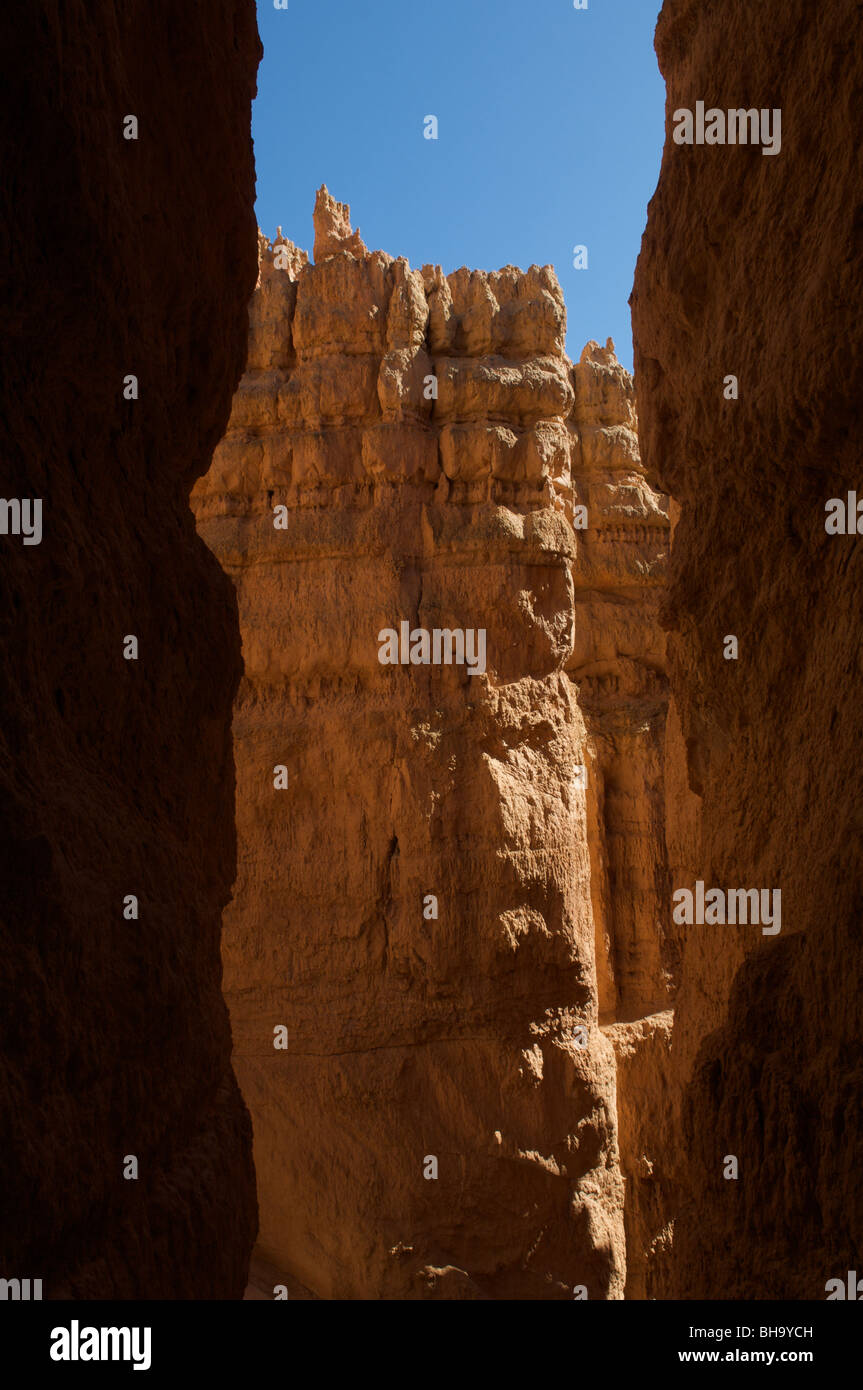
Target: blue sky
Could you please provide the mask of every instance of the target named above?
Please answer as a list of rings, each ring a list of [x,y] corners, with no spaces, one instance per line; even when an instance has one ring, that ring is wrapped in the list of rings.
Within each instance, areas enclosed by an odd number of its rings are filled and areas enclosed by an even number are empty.
[[[422,264],[495,270],[505,265],[553,264],[563,287],[568,311],[568,351],[577,359],[586,340],[614,338],[621,361],[633,368],[628,298],[649,200],[657,184],[664,134],[664,88],[652,48],[660,0],[588,0],[588,11],[575,11],[571,0],[292,0],[287,10],[275,10],[272,0],[258,0],[258,21],[264,49],[253,116],[259,225],[271,237],[279,224],[287,236],[311,253],[313,196],[323,182],[339,201],[348,202],[367,246]],[[588,270],[573,269],[573,246],[588,247]],[[438,117],[438,141],[423,138],[425,116]]]

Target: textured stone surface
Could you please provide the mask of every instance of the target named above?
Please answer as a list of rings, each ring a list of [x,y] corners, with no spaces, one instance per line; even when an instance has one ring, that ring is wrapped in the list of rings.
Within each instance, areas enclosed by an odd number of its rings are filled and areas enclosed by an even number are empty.
[[[551,268],[444,273],[364,249],[343,207],[321,189],[315,213],[315,265],[287,243],[261,240],[261,280],[251,308],[251,353],[225,438],[193,498],[200,531],[237,584],[245,666],[234,717],[238,786],[239,879],[226,920],[225,967],[239,1079],[253,1114],[261,1217],[260,1257],[323,1297],[566,1298],[581,1284],[592,1298],[622,1297],[624,1282],[623,1182],[616,1135],[615,1051],[600,1025],[594,902],[601,903],[603,1023],[668,1006],[665,989],[648,987],[643,974],[664,949],[655,906],[636,911],[633,895],[656,895],[663,692],[653,599],[668,531],[661,501],[645,487],[636,455],[631,384],[610,350],[591,344],[577,369],[564,356],[565,309]],[[487,630],[488,674],[471,676],[462,667],[380,665],[377,633],[406,619],[413,627]],[[596,516],[597,532],[572,529],[580,504]],[[274,1027],[289,1028],[289,1050],[274,1050]],[[438,1180],[423,1179],[425,1155],[439,1161]],[[438,897],[438,919],[423,918],[426,894]],[[287,767],[288,789],[274,789],[275,766]],[[634,848],[614,843],[631,819]],[[592,859],[603,868],[602,887],[593,892]],[[274,527],[280,505],[288,506],[288,530]]]
[[[249,120],[259,51],[252,0],[213,0],[205,15],[169,3],[65,4],[35,0],[0,19],[5,89],[0,253],[12,283],[3,310],[0,432],[4,496],[43,498],[45,536],[38,547],[0,536],[0,799],[3,827],[0,873],[0,1188],[3,1194],[0,1274],[43,1279],[44,1297],[241,1298],[256,1224],[249,1121],[231,1070],[228,1017],[220,991],[219,929],[235,862],[230,709],[240,670],[236,607],[230,585],[195,532],[187,496],[222,432],[246,353],[246,303],[255,279],[254,185]],[[139,376],[140,400],[123,401],[123,377]],[[139,897],[139,921],[123,920],[125,895]],[[139,638],[140,660],[123,660],[125,635]],[[127,114],[139,117],[139,141],[122,139]],[[123,1181],[124,1158],[138,1157],[139,1181]]]
[[[627,1253],[626,1299],[661,1298],[672,1253],[674,1198],[670,1177],[669,1127],[673,1110],[670,1069],[673,1014],[669,1009],[635,1021],[609,1024],[604,1031],[614,1047],[616,1060],[618,1137],[626,1189],[624,1209]]]
[[[674,534],[666,617],[674,704],[668,732],[669,856],[675,884],[781,888],[782,934],[763,938],[758,927],[694,927],[682,930],[683,966],[671,1058],[676,1120],[669,1150],[676,1161],[674,1256],[662,1287],[664,1296],[822,1299],[827,1279],[863,1267],[860,1156],[863,1072],[860,895],[861,808],[855,775],[863,745],[859,700],[861,553],[859,538],[825,534],[825,502],[861,485],[856,422],[861,394],[861,155],[860,80],[863,7],[841,1],[773,0],[705,6],[690,0],[666,0],[657,31],[657,51],[668,86],[668,114],[696,103],[782,109],[782,153],[765,159],[759,149],[667,144],[637,271],[633,304],[642,447],[648,471],[673,498]],[[739,377],[739,401],[723,399],[723,381],[731,373]],[[739,661],[723,660],[724,635],[739,637]],[[726,1154],[739,1158],[739,1180],[722,1179]]]
[[[611,345],[603,350],[591,342],[573,370],[575,397],[573,418],[578,440],[575,470],[578,500],[588,505],[589,528],[582,536],[573,570],[575,593],[575,636],[567,670],[575,683],[592,738],[588,805],[600,1004],[603,1019],[635,1019],[670,1006],[675,958],[667,927],[665,854],[663,842],[664,790],[661,756],[666,711],[665,638],[657,620],[668,540],[668,519],[663,499],[646,484],[639,460],[632,379],[617,362]]]
[[[589,732],[587,818],[600,1018],[615,1049],[617,1069],[618,1138],[624,1178],[627,1261],[626,1298],[653,1296],[653,1266],[669,1247],[670,1194],[664,1171],[669,1098],[664,1076],[670,1038],[670,1013],[676,981],[677,943],[669,926],[667,865],[663,829],[666,796],[662,755],[667,706],[664,637],[657,620],[668,544],[668,518],[663,499],[646,485],[639,458],[632,379],[617,362],[612,350],[590,342],[573,370],[578,447],[574,467],[578,498],[588,506],[589,526],[582,536],[573,570],[575,641],[567,664]]]

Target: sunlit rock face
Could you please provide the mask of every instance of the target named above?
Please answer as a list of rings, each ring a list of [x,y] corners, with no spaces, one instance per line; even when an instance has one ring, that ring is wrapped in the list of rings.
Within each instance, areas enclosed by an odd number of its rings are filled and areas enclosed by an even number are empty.
[[[863,553],[859,536],[827,534],[825,504],[861,488],[858,430],[861,376],[860,133],[859,97],[863,11],[840,0],[768,0],[708,6],[689,0],[666,0],[657,31],[656,48],[667,85],[668,138],[636,275],[633,310],[642,451],[650,477],[671,494],[674,525],[666,615],[673,700],[666,765],[671,886],[715,885],[782,890],[782,932],[765,936],[758,926],[703,925],[679,928],[683,957],[670,1082],[675,1112],[668,1153],[676,1168],[674,1254],[658,1296],[823,1299],[829,1279],[863,1268],[860,1157],[863,1020],[860,937],[860,798],[854,771],[860,764],[863,729],[858,694]],[[781,150],[674,143],[672,117],[700,100],[710,107],[781,111]],[[725,659],[728,636],[738,639],[738,658]],[[728,1157],[737,1158],[739,1177],[727,1177]]]
[[[668,519],[638,465],[631,381],[608,349],[591,343],[575,368],[564,354],[565,306],[551,267],[448,274],[366,249],[343,207],[322,188],[316,205],[314,262],[284,238],[260,240],[260,281],[250,307],[250,355],[225,438],[193,499],[199,530],[237,586],[246,670],[234,709],[239,868],[223,949],[238,1075],[253,1116],[263,1258],[323,1298],[622,1298],[625,1284],[624,1175],[636,1162],[618,1145],[615,1048],[604,1027],[668,1008],[668,986],[646,981],[668,956],[655,905],[664,849],[659,821],[664,687],[653,594],[659,581]],[[435,634],[464,634],[466,660],[434,660]],[[639,1241],[652,1216],[627,1225]]]
[[[665,674],[665,639],[658,620],[668,542],[666,500],[646,484],[639,457],[633,381],[617,361],[612,348],[589,343],[573,370],[575,400],[572,419],[577,439],[574,467],[579,497],[587,503],[589,522],[573,563],[575,638],[567,664],[589,732],[588,827],[599,1015],[616,1055],[618,1138],[626,1187],[627,1298],[654,1297],[658,1269],[670,1249],[670,1217],[665,1148],[668,1116],[666,1079],[678,955],[670,924],[667,857],[663,831],[666,795],[663,748],[668,701]]]

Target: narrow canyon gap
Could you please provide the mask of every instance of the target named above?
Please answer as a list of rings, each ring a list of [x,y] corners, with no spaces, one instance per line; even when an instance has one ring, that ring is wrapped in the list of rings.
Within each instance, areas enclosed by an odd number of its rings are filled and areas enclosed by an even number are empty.
[[[826,500],[859,491],[862,8],[848,0],[666,1],[656,35],[669,112],[696,104],[783,109],[782,150],[667,145],[632,294],[638,400],[610,345],[565,358],[563,298],[550,268],[442,273],[366,249],[342,205],[319,195],[314,266],[292,243],[255,240],[249,111],[259,53],[252,0],[213,0],[202,16],[170,3],[37,0],[0,19],[7,95],[0,236],[12,282],[2,336],[4,492],[44,500],[42,544],[0,546],[0,806],[2,1277],[42,1278],[47,1298],[240,1298],[257,1225],[249,1117],[233,1076],[219,952],[220,912],[237,1072],[255,1123],[263,1256],[321,1297],[452,1298],[823,1298],[826,1279],[860,1267],[861,1014],[859,537],[825,534]],[[783,930],[671,925],[671,890],[696,881],[782,888]],[[379,664],[378,631],[409,627],[486,629],[489,670]],[[238,790],[235,840],[232,701]]]
[[[247,303],[257,276],[250,113],[260,49],[252,0],[212,0],[204,8],[161,0],[88,0],[87,5],[33,0],[2,11],[0,42],[5,85],[0,253],[11,280],[0,337],[5,403],[0,425],[4,493],[43,499],[42,544],[25,548],[10,534],[0,543],[0,809],[0,952],[2,956],[0,1107],[1,1276],[42,1280],[44,1298],[241,1298],[257,1223],[250,1124],[231,1069],[229,1023],[220,987],[220,918],[236,870],[230,710],[241,669],[236,604],[231,586],[196,533],[187,497],[223,432],[247,350]],[[127,636],[138,638],[138,660],[123,660]],[[138,379],[138,399],[123,398],[127,374]],[[128,115],[138,118],[138,139],[123,138]],[[137,898],[138,918],[123,915],[128,896]]]
[[[315,211],[314,266],[292,242],[262,239],[247,370],[234,401],[229,431],[193,498],[200,531],[238,586],[245,669],[234,712],[240,868],[224,936],[225,977],[241,1088],[253,1114],[263,1257],[318,1296],[333,1298],[622,1298],[630,1238],[630,1287],[643,1292],[650,1258],[666,1248],[665,1224],[635,1107],[617,1130],[618,1086],[667,1052],[674,958],[664,927],[666,890],[661,754],[667,699],[657,607],[669,530],[662,499],[646,485],[638,457],[633,387],[610,348],[590,343],[575,366],[564,356],[564,302],[552,268],[452,273],[366,250],[344,207],[321,189]],[[489,673],[472,677],[463,666],[382,666],[378,633],[406,621],[412,629],[485,629]]]
[[[857,541],[824,533],[825,501],[859,487],[854,422],[860,394],[860,235],[859,6],[833,3],[705,6],[667,0],[656,32],[669,112],[697,104],[783,110],[782,151],[667,144],[632,293],[641,447],[652,492],[638,462],[631,386],[609,352],[591,344],[574,367],[562,358],[560,293],[545,271],[441,274],[366,251],[342,207],[321,196],[314,268],[291,243],[262,244],[249,364],[226,438],[194,500],[201,530],[238,585],[247,669],[235,710],[239,774],[240,871],[226,936],[226,980],[243,1086],[256,1119],[264,1253],[322,1296],[565,1297],[582,1281],[592,1297],[824,1298],[825,1280],[860,1267],[860,817],[854,779],[862,733],[852,694],[860,671]],[[405,618],[412,627],[487,625],[492,677],[376,664],[375,634]],[[672,925],[671,891],[696,882],[782,889],[783,932],[771,939],[754,927]],[[662,493],[670,493],[673,537],[661,622],[668,630],[669,704],[656,608],[667,541]],[[290,1029],[289,1051],[272,1056],[272,1027]],[[289,531],[273,530],[273,506],[289,502]],[[426,1154],[437,1155],[441,1176],[422,1187]],[[576,503],[588,503],[588,531],[572,527]],[[273,765],[285,764],[289,786],[273,792]],[[422,403],[427,376],[437,377],[438,398]],[[439,917],[422,917],[427,894],[437,896]],[[724,659],[728,634],[739,640],[738,660]]]

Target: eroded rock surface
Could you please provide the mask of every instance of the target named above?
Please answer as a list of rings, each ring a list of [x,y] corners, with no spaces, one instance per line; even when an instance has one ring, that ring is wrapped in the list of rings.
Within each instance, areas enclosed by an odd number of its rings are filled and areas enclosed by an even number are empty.
[[[645,483],[638,452],[633,383],[608,347],[589,343],[573,370],[577,448],[573,466],[579,498],[587,504],[590,523],[581,540],[573,570],[575,590],[575,638],[568,666],[589,731],[588,826],[600,1019],[616,1055],[618,1138],[626,1187],[627,1298],[653,1296],[654,1265],[668,1251],[670,1214],[665,1152],[668,1106],[666,1075],[677,964],[676,940],[669,929],[667,864],[663,830],[666,797],[662,753],[667,708],[664,639],[658,620],[668,541],[668,518],[664,500]]]
[[[254,1117],[263,1258],[321,1297],[516,1298],[621,1298],[625,1280],[623,1177],[616,1130],[615,1049],[600,1025],[667,1008],[667,989],[646,983],[647,965],[667,952],[654,904],[661,868],[662,645],[652,615],[667,526],[661,500],[645,486],[636,454],[631,384],[610,349],[591,344],[575,370],[564,354],[565,309],[551,268],[451,273],[365,250],[344,208],[321,189],[315,212],[315,264],[282,238],[261,241],[261,279],[251,307],[251,352],[226,436],[193,499],[200,531],[237,584],[246,668],[234,711],[240,868],[225,937],[225,974],[240,1082]],[[381,665],[379,634],[406,621],[410,629],[486,631],[487,669],[473,676],[461,665]],[[290,1033],[287,1050],[273,1048],[280,1025]],[[633,846],[618,842],[632,822]],[[439,1176],[423,1177],[432,1156]]]
[[[675,525],[666,616],[673,695],[667,766],[669,853],[674,886],[777,888],[782,892],[782,930],[769,938],[756,926],[695,926],[679,929],[684,962],[675,1026],[671,1085],[677,1117],[668,1148],[676,1169],[674,1251],[659,1296],[822,1299],[827,1280],[863,1266],[860,1156],[863,1077],[860,924],[860,799],[856,781],[863,735],[856,685],[860,668],[860,602],[863,562],[860,537],[825,533],[825,503],[862,487],[856,420],[861,396],[861,126],[859,98],[863,9],[843,1],[771,0],[705,6],[690,0],[666,0],[657,31],[657,52],[668,86],[667,115],[703,100],[709,107],[782,109],[782,151],[766,158],[759,147],[667,145],[637,270],[633,306],[642,450],[650,475],[672,495]],[[728,634],[739,639],[739,659],[723,659]],[[739,1179],[722,1176],[729,1154],[738,1158]],[[729,374],[738,379],[739,399],[725,397]]]
[[[187,496],[222,433],[246,353],[246,305],[256,274],[250,111],[259,51],[252,0],[213,0],[203,17],[191,6],[93,0],[85,6],[35,0],[0,19],[6,113],[0,247],[10,281],[0,337],[4,406],[0,419],[4,498],[42,498],[43,540],[27,547],[14,535],[0,535],[0,802],[3,824],[0,876],[0,1191],[0,1276],[43,1280],[43,1298],[241,1298],[256,1224],[249,1119],[231,1071],[228,1015],[220,992],[220,912],[229,895],[235,860],[230,713],[241,666],[235,600],[225,576],[196,534]],[[124,400],[125,375],[138,376],[139,399]],[[139,660],[122,657],[128,634],[138,636]],[[139,119],[138,141],[123,139],[128,114]],[[138,897],[138,920],[123,917],[126,895]],[[138,1159],[138,1181],[123,1180],[128,1155]]]

